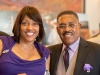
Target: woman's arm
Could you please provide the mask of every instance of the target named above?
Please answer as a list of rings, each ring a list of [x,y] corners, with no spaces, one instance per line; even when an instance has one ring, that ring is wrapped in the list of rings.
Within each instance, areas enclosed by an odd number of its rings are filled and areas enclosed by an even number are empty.
[[[48,70],[49,72],[50,60],[50,55],[49,55],[47,60],[46,61],[46,70]]]
[[[2,52],[3,46],[3,44],[0,38],[0,57]]]

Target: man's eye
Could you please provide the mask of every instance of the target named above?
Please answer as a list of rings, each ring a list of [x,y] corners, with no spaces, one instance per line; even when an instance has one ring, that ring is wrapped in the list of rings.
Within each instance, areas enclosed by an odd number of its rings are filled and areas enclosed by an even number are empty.
[[[76,25],[74,23],[70,23],[69,25],[70,27],[74,27]]]
[[[61,28],[63,28],[67,26],[63,24],[62,24],[58,26]]]

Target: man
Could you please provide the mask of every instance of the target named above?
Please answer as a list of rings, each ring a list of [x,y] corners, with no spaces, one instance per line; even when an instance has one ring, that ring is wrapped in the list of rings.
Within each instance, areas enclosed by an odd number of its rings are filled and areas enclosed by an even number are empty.
[[[10,35],[2,31],[0,31],[0,36],[10,36]]]
[[[50,68],[50,74],[53,75],[100,75],[100,45],[94,43],[88,42],[84,40],[80,37],[81,24],[79,23],[79,19],[76,13],[72,11],[64,11],[60,13],[59,13],[57,17],[57,30],[58,34],[60,37],[63,43],[55,45],[48,47],[51,51],[51,55],[50,59],[51,57]],[[66,53],[66,61],[65,61],[64,57]],[[64,49],[67,47],[69,49]]]

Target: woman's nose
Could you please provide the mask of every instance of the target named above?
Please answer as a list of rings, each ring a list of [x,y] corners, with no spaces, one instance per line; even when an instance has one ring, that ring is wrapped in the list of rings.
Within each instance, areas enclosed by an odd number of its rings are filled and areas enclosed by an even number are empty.
[[[29,24],[27,28],[30,30],[33,29],[33,25],[31,24]]]

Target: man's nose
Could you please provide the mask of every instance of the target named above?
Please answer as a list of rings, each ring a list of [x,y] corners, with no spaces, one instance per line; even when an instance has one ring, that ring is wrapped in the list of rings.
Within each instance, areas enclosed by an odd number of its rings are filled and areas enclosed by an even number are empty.
[[[71,29],[69,25],[66,25],[65,30],[69,31]]]

